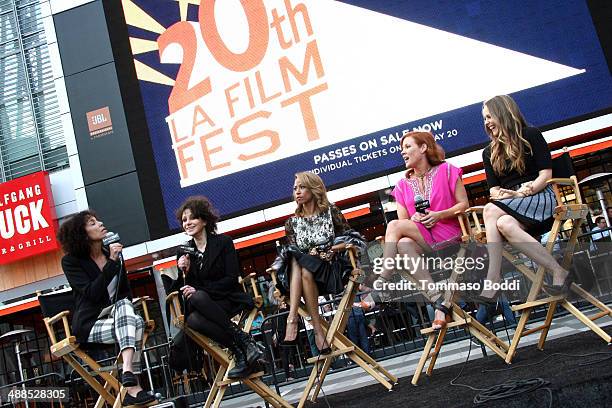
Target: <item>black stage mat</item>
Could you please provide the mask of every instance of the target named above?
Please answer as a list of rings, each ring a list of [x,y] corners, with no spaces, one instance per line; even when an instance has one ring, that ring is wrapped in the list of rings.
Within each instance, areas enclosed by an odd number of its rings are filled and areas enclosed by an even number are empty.
[[[544,351],[538,350],[534,344],[519,349],[512,364],[508,366],[498,357],[490,353],[488,357],[453,366],[435,369],[432,378],[422,374],[418,386],[411,386],[411,377],[403,377],[390,393],[378,384],[328,396],[327,401],[331,407],[363,407],[374,408],[415,407],[425,408],[474,407],[586,407],[591,408],[612,406],[612,348],[592,332],[585,332],[547,342]],[[538,378],[550,383],[537,389],[504,399],[475,404],[474,397],[481,392],[461,386],[453,386],[449,383],[458,375],[464,366],[462,374],[454,383],[484,389],[509,381],[534,379],[536,385]],[[317,404],[307,404],[308,407],[327,408],[325,397],[321,393]],[[577,357],[562,356],[554,353],[561,353],[575,356],[593,353],[600,353],[591,356]],[[472,352],[480,355],[479,347],[472,344]],[[612,332],[612,326],[605,329],[608,333]],[[483,371],[485,370],[505,370],[501,371]]]

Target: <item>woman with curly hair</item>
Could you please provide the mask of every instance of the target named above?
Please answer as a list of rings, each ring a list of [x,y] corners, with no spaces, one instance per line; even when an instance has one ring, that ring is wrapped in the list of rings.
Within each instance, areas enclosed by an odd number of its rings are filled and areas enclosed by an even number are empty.
[[[75,309],[72,321],[72,329],[79,343],[93,343],[114,344],[118,341],[123,361],[123,372],[120,381],[127,391],[122,405],[144,405],[150,403],[156,399],[142,389],[134,372],[139,364],[144,330],[144,320],[134,312],[128,279],[122,271],[123,266],[121,260],[122,245],[118,243],[110,244],[108,248],[103,247],[102,241],[107,232],[102,221],[98,220],[96,214],[91,209],[74,214],[62,224],[58,233],[58,238],[65,253],[61,262],[63,270],[72,289],[75,300]],[[114,303],[114,308],[109,307]]]
[[[552,164],[550,151],[544,137],[538,129],[528,126],[516,102],[508,95],[500,95],[484,101],[482,111],[485,130],[492,142],[483,150],[483,162],[492,201],[484,207],[483,215],[485,224],[489,254],[489,266],[487,278],[493,282],[501,282],[502,242],[506,240],[538,264],[546,267],[553,275],[552,285],[544,285],[550,295],[567,294],[572,281],[571,275],[558,264],[555,260],[531,234],[538,235],[550,230],[553,223],[553,212],[556,205],[555,193],[546,181],[552,178]],[[495,290],[491,289],[482,292],[478,300],[484,302],[495,302]]]
[[[256,362],[263,359],[263,353],[250,335],[244,332],[229,319],[243,310],[248,310],[254,308],[252,298],[243,291],[239,283],[240,278],[238,259],[232,240],[229,236],[216,233],[218,217],[208,198],[200,197],[189,197],[176,212],[176,217],[186,234],[191,238],[186,245],[190,247],[190,254],[178,253],[179,278],[173,287],[181,290],[186,302],[186,322],[188,326],[228,348],[235,358],[235,365],[228,373],[228,378],[242,378],[249,375],[256,366]]]

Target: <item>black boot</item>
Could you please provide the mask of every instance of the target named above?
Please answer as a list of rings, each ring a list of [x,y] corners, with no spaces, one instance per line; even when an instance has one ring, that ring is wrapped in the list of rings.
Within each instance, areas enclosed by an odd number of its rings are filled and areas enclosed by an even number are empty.
[[[242,348],[245,352],[247,361],[249,365],[253,365],[258,362],[266,363],[265,353],[262,349],[252,337],[252,336],[242,330],[236,326],[232,326],[233,331],[235,336],[238,340],[238,342]]]
[[[249,365],[247,362],[246,356],[242,348],[236,342],[232,346],[228,347],[228,349],[233,358],[235,364],[233,368],[228,372],[228,378],[242,378],[246,377],[252,373],[252,365]]]

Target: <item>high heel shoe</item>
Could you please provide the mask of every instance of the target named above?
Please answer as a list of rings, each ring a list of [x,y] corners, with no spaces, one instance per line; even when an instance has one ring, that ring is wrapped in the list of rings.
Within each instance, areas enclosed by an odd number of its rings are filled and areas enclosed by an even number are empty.
[[[432,329],[434,325],[439,325],[440,327],[433,330],[441,330],[445,328],[447,324],[452,322],[451,311],[452,313],[452,306],[448,307],[444,305],[442,297],[440,297],[437,301],[433,303],[434,309],[442,311],[445,315],[445,320],[441,320],[435,319],[432,323]]]
[[[493,297],[488,297],[480,295],[473,296],[471,299],[474,302],[478,304],[482,304],[487,305],[492,304],[496,304],[499,297],[497,293],[492,296]]]
[[[328,355],[332,353],[332,350],[326,339],[325,340],[322,347],[324,348],[318,348],[320,347],[316,346],[320,356],[323,356]]]
[[[566,297],[570,292],[571,286],[575,279],[572,272],[568,270],[568,273],[564,281],[561,285],[555,285],[544,283],[543,288],[546,293],[552,296],[562,296]]]
[[[283,339],[280,344],[282,346],[293,346],[298,344],[299,326],[295,338],[291,340],[287,340]],[[287,324],[298,324],[298,319],[296,318],[289,318],[288,316],[287,320]],[[286,332],[285,335],[286,337]]]

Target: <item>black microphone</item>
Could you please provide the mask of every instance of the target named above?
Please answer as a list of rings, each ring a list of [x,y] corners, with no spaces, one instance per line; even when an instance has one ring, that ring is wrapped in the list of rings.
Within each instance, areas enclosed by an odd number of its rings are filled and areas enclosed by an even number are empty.
[[[425,200],[420,194],[416,194],[414,199],[415,203],[415,208],[416,212],[423,214],[426,214],[426,210],[430,208],[430,204],[429,200]]]
[[[102,242],[103,247],[104,247],[108,248],[111,244],[120,242],[120,237],[118,233],[111,232],[107,232],[107,233],[103,239]],[[119,259],[122,263],[123,261],[123,257],[121,251],[119,254]]]
[[[118,233],[111,232],[107,232],[107,233],[103,239],[102,244],[107,247],[111,244],[115,243],[120,242],[120,237]]]
[[[177,252],[177,258],[179,258],[184,255],[187,255],[191,262],[192,260],[202,261],[203,258],[203,254],[196,249],[189,245],[189,243],[185,243],[185,244],[179,246]]]
[[[183,244],[178,247],[177,253],[177,257],[182,257],[180,256],[186,255],[189,257],[195,257],[199,259],[201,259],[203,255],[196,249],[187,244]]]
[[[186,254],[191,261],[194,257],[200,261],[203,259],[203,254],[199,252],[196,248],[193,248],[188,242],[179,246],[177,252],[177,259]],[[186,276],[187,270],[182,268],[183,284],[185,287],[186,283]],[[183,296],[182,291],[180,296]]]

